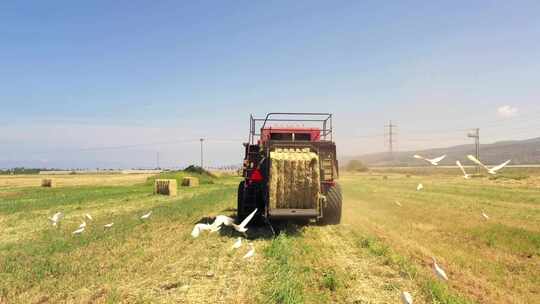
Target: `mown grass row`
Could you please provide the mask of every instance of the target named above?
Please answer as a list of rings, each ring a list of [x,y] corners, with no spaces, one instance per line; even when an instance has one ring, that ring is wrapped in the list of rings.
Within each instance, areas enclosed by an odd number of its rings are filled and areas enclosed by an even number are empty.
[[[473,304],[475,302],[461,295],[455,294],[455,291],[451,291],[445,283],[437,280],[431,275],[417,268],[412,260],[404,256],[397,253],[381,240],[374,236],[360,236],[356,233],[357,246],[365,250],[371,254],[380,258],[384,264],[391,266],[397,269],[403,277],[415,281],[416,285],[421,286],[421,291],[427,303],[440,304]]]
[[[287,226],[276,238],[272,239],[264,251],[265,261],[264,283],[260,287],[264,298],[260,299],[260,303],[276,303],[289,304],[312,303],[335,303],[343,300],[346,287],[343,283],[344,275],[326,261],[332,260],[331,253],[325,247],[324,242],[316,232],[311,231],[310,227],[287,224]],[[305,233],[310,234],[307,239]]]
[[[273,239],[268,247],[264,251],[265,258],[268,259],[265,269],[267,278],[264,290],[264,294],[265,298],[264,303],[278,303],[297,304],[304,303],[304,290],[301,275],[301,269],[294,262],[295,249],[293,243],[295,240],[285,234],[280,234],[277,238]]]

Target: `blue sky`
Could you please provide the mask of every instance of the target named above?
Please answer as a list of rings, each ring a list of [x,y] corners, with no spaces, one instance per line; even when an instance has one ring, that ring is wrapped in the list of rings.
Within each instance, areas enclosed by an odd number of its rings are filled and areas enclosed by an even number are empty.
[[[397,149],[411,150],[471,142],[465,136],[467,128],[480,127],[483,142],[539,136],[540,80],[540,3],[536,1],[505,2],[501,1],[412,1],[385,4],[367,1],[183,1],[17,1],[0,5],[0,166],[111,167],[154,166],[158,150],[163,166],[184,165],[198,161],[198,137],[209,138],[206,148],[208,165],[233,164],[241,161],[241,140],[247,138],[249,113],[262,115],[270,111],[311,111],[334,112],[339,154],[354,155],[385,150],[383,125],[391,118],[398,126]],[[117,149],[87,149],[114,146],[131,146]]]

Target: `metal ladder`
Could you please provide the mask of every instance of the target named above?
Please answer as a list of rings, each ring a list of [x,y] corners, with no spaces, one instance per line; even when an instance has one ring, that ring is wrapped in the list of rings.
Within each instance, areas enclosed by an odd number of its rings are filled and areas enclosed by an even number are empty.
[[[322,161],[322,168],[323,172],[322,176],[321,176],[323,180],[332,180],[334,179],[333,160],[332,158],[324,158],[320,161]]]

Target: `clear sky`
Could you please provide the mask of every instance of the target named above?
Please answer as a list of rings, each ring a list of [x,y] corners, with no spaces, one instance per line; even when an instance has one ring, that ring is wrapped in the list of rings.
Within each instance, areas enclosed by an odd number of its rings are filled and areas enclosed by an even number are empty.
[[[2,1],[0,7],[0,168],[18,165],[58,167],[154,167],[158,150],[162,166],[177,166],[198,162],[198,137],[207,137],[206,158],[209,165],[241,163],[242,154],[241,141],[247,139],[250,113],[262,115],[270,111],[317,111],[334,113],[336,139],[340,155],[354,155],[385,150],[383,126],[391,120],[398,125],[397,147],[400,151],[467,143],[466,129],[480,127],[482,143],[540,136],[540,1],[405,1],[398,3],[371,1],[132,1]]]

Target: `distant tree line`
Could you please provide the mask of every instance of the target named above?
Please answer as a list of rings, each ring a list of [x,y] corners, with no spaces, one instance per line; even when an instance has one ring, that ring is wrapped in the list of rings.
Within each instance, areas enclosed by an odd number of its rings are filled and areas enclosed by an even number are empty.
[[[358,160],[352,160],[348,162],[345,168],[347,171],[364,172],[368,171],[369,169],[365,164]]]
[[[15,167],[16,168],[4,169],[0,170],[0,175],[20,174],[37,174],[41,171],[43,171],[47,169],[35,168]]]

